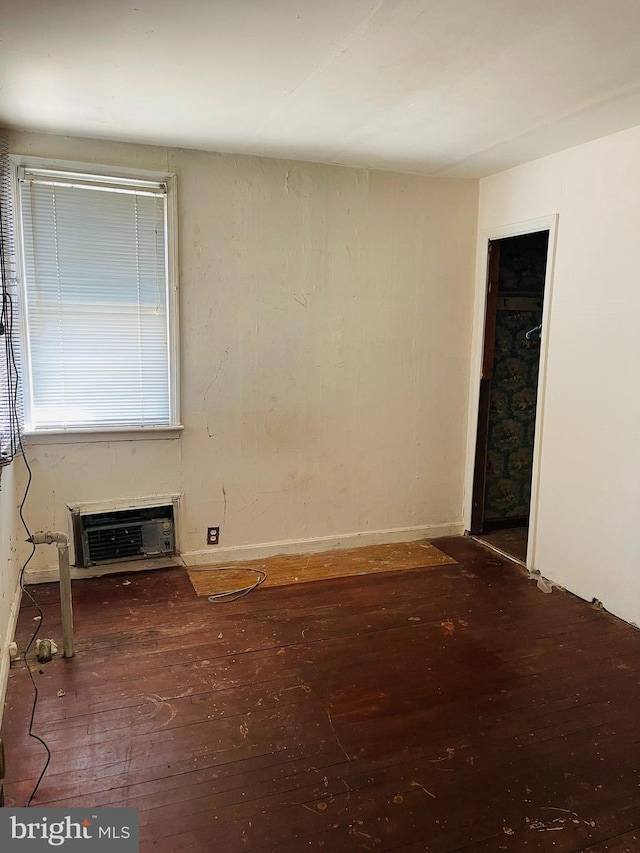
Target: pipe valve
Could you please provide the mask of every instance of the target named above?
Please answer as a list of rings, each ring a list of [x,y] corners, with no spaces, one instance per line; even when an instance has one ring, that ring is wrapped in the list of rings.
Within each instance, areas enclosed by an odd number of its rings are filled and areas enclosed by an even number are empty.
[[[43,531],[39,531],[32,534],[26,541],[30,542],[35,545],[47,544],[51,544],[55,543],[64,546],[68,545],[68,538],[66,534],[59,532]]]

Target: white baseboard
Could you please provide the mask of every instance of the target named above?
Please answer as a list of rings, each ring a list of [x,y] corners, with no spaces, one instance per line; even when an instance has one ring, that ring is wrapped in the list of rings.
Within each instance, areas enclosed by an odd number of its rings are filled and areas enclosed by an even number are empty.
[[[70,571],[71,579],[75,580],[99,577],[107,575],[145,571],[156,569],[177,567],[180,563],[176,558],[167,556],[140,560],[134,560],[102,564],[85,568],[78,568],[71,566]],[[34,584],[58,582],[59,578],[59,570],[57,565],[51,567],[26,569],[25,574],[25,584]]]
[[[18,581],[16,588],[13,601],[10,608],[8,624],[5,636],[1,638],[0,655],[0,727],[1,727],[7,688],[10,665],[10,659],[8,646],[14,639],[21,602],[22,590]]]
[[[273,556],[313,553],[332,550],[349,549],[378,544],[388,544],[442,536],[459,535],[463,534],[463,523],[461,522],[361,532],[331,536],[271,542],[252,545],[244,545],[224,547],[212,546],[207,549],[182,552],[181,556],[186,566],[211,565],[267,558]]]
[[[211,565],[267,558],[272,556],[302,554],[334,550],[344,550],[378,544],[387,544],[463,534],[464,525],[459,522],[353,533],[322,537],[288,540],[256,544],[224,547],[212,546],[208,549],[182,552],[179,558],[167,557],[144,560],[127,561],[90,567],[85,569],[72,567],[70,571],[72,580],[104,576],[110,574],[134,572],[175,566],[178,561],[188,565]],[[25,573],[25,584],[57,582],[59,577],[57,566],[27,569]]]

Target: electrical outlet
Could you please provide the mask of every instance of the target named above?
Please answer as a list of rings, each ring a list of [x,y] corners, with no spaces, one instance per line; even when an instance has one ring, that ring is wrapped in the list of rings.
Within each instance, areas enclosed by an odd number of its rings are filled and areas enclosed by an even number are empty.
[[[216,545],[219,543],[219,539],[220,529],[218,525],[214,527],[207,527],[207,545]]]

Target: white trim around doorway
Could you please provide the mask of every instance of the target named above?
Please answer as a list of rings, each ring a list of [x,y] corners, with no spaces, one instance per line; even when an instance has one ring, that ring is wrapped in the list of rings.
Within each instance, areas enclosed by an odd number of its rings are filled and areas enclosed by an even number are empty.
[[[542,231],[549,231],[542,323],[542,330],[536,415],[527,557],[527,567],[530,572],[536,570],[536,544],[541,466],[544,437],[544,415],[547,379],[547,370],[550,339],[553,293],[553,280],[558,222],[558,214],[485,229],[479,234],[477,256],[468,422],[463,519],[465,529],[469,530],[471,523],[473,480],[478,421],[479,396],[486,309],[486,297],[489,241],[530,234]]]

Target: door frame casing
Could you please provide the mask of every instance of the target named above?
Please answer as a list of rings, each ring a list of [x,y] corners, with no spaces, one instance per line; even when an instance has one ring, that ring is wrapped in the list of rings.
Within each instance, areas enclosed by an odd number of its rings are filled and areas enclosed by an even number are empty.
[[[553,297],[553,289],[558,223],[558,213],[547,216],[484,229],[479,233],[477,255],[470,384],[463,517],[464,528],[468,532],[471,524],[481,382],[484,347],[488,272],[488,257],[490,241],[545,231],[549,232],[545,278],[539,372],[536,413],[527,555],[527,569],[536,570],[536,546],[541,468],[544,434],[544,418]]]
[[[501,256],[501,241],[488,240],[487,273],[485,291],[485,310],[481,370],[478,399],[478,418],[477,423],[471,515],[468,527],[471,534],[479,534],[484,528],[484,518],[486,494],[486,475],[488,444],[487,440],[490,416],[490,398],[495,355],[497,313]]]

